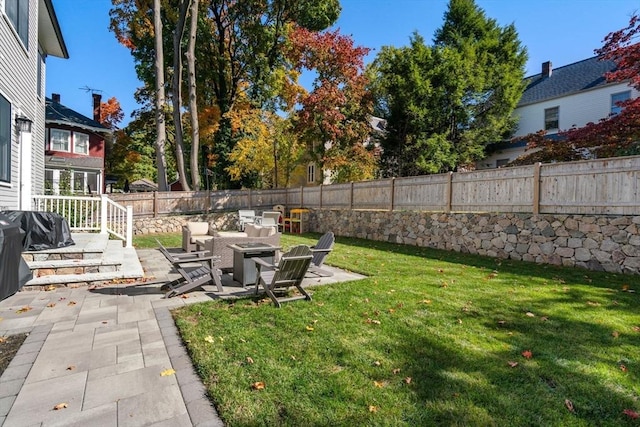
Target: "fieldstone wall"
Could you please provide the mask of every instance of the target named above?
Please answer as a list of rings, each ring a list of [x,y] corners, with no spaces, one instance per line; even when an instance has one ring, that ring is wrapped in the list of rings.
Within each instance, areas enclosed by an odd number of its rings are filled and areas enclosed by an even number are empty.
[[[427,247],[549,264],[580,267],[592,270],[603,270],[608,272],[640,274],[640,216],[541,215],[525,214],[451,213],[327,210],[313,210],[310,216],[310,230],[318,232],[332,231],[338,235]]]
[[[183,226],[189,221],[208,222],[213,225],[219,230],[237,230],[238,218],[237,212],[220,212],[216,213],[193,215],[169,216],[156,217],[136,218],[133,221],[134,235],[146,234],[165,233],[181,232]]]

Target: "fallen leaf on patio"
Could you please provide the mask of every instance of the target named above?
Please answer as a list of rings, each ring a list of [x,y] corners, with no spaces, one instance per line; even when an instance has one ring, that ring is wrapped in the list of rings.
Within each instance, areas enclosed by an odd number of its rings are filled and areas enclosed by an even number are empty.
[[[401,372],[401,369],[400,368],[396,368],[392,370],[393,375],[394,374],[397,374]]]
[[[373,367],[374,366],[378,367],[381,366],[381,362],[379,361],[374,361],[373,363]]]
[[[109,323],[107,322],[109,321],[103,321],[100,323],[105,324]]]
[[[47,306],[45,307],[51,308],[55,307],[56,303],[50,302],[52,303],[47,304]]]
[[[68,306],[72,306],[78,304],[74,301],[69,301]]]
[[[631,409],[625,409],[623,412],[623,414],[634,420],[640,418],[640,414],[639,414],[635,411]]]
[[[60,410],[68,407],[68,403],[59,403],[52,408],[55,410]]]
[[[2,343],[6,341],[8,339],[5,337],[0,336],[0,343]]]
[[[619,366],[621,371],[623,372],[627,372],[627,368],[626,365],[622,364]]]
[[[52,291],[56,290],[56,287],[52,285],[45,287],[44,291]]]
[[[306,328],[307,331],[312,331],[315,329],[312,327],[307,325]]]
[[[213,337],[209,335],[204,338],[204,341],[211,343],[213,343],[215,341]]]
[[[385,384],[383,383],[385,382],[374,381],[374,386],[378,388],[383,388]]]
[[[66,297],[63,297],[59,298],[59,302],[60,301],[66,300]]]
[[[164,377],[164,376],[168,376],[176,374],[174,369],[166,369],[159,374]]]
[[[71,365],[67,367],[66,370],[73,370],[77,367],[75,365]]]
[[[250,364],[253,364],[254,362],[254,360],[250,357],[246,357],[246,362]]]
[[[265,383],[263,382],[256,382],[251,385],[251,387],[252,389],[257,390],[263,390],[265,387]]]
[[[533,356],[532,352],[530,350],[526,350],[522,352],[522,356],[526,358],[527,359],[531,359]]]
[[[614,332],[613,330],[612,335],[614,338],[618,338],[619,336],[619,332],[615,331]]]
[[[404,377],[404,381],[406,384],[410,384],[412,380],[412,378],[410,377],[406,377],[405,379]]]
[[[184,299],[188,299],[189,297],[190,296],[186,294],[182,294],[181,296],[180,294],[180,298]]]
[[[28,306],[25,306],[16,311],[17,314],[19,314],[32,310],[32,307]]]
[[[573,404],[569,399],[565,399],[565,405],[570,412],[574,413],[575,411]]]
[[[526,316],[531,317],[535,317],[536,315],[534,313],[530,312],[526,312]]]
[[[369,407],[369,412],[376,413],[378,410],[379,409],[375,406],[371,405]]]

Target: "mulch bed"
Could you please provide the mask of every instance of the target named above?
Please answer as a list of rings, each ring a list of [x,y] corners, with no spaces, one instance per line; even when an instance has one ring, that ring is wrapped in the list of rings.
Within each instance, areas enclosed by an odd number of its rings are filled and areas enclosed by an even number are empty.
[[[0,336],[0,376],[1,376],[19,349],[26,338],[28,334],[18,334],[4,337]]]

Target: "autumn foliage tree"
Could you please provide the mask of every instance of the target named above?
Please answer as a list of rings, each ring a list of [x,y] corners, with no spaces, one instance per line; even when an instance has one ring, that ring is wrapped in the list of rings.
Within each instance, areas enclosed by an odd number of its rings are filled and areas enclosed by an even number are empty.
[[[376,166],[376,161],[372,149],[364,145],[371,131],[369,120],[373,110],[373,101],[367,89],[368,80],[364,72],[364,56],[369,52],[368,48],[354,46],[353,40],[337,31],[315,32],[299,27],[290,34],[287,55],[297,71],[314,70],[316,75],[311,92],[300,94],[299,101],[301,107],[295,114],[296,127],[302,139],[308,146],[311,159],[324,169],[332,172],[333,182],[343,182],[373,178]]]
[[[560,140],[556,141],[544,137],[544,132],[526,136],[528,153],[513,161],[510,165],[523,165],[538,162],[581,160],[587,155],[602,158],[625,155],[640,154],[638,143],[640,139],[640,96],[618,103],[621,108],[619,113],[606,117],[595,123],[591,122],[580,128],[574,128],[559,132]],[[640,17],[636,14],[631,17],[627,27],[610,33],[605,37],[603,47],[594,51],[604,60],[612,60],[617,67],[604,75],[608,82],[628,82],[631,87],[640,90],[640,44],[637,39],[640,34]]]

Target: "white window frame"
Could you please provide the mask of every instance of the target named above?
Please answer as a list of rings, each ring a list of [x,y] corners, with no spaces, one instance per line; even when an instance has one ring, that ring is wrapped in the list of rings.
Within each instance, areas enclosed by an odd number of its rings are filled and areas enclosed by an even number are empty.
[[[559,105],[554,107],[546,108],[544,110],[544,129],[547,131],[557,131],[559,128]],[[553,117],[549,118],[551,114],[555,109],[555,120],[553,120]],[[552,125],[555,121],[555,126]]]
[[[0,177],[0,182],[10,184],[11,182],[12,167],[11,163],[12,155],[12,141],[13,129],[12,124],[13,120],[12,107],[11,102],[0,93],[0,101],[6,104],[8,110],[5,114],[4,118],[6,122],[7,128],[1,130],[4,134],[4,138],[0,141],[2,144],[0,147],[0,163],[2,161],[3,173]],[[1,116],[0,120],[2,120]]]
[[[624,91],[611,94],[610,113],[611,116],[615,116],[621,112],[623,108],[616,104],[619,102],[623,102],[629,100],[631,97],[631,90],[626,90],[628,91]],[[621,99],[616,99],[617,96]]]
[[[29,0],[0,0],[0,9],[10,25],[9,25],[16,37],[20,42],[25,51],[28,52],[29,44],[29,27],[30,23],[29,8]],[[8,14],[6,9],[7,5],[7,1],[15,1],[17,10],[17,22],[14,22]],[[21,14],[21,5],[26,8],[26,12]],[[27,21],[22,21],[22,26],[21,23],[21,18]],[[22,28],[23,25],[26,25],[26,29]]]
[[[89,155],[89,151],[90,139],[88,134],[79,132],[73,132],[73,152],[77,154],[88,155]],[[85,139],[85,144],[86,150],[83,151],[79,150],[79,144],[78,140],[80,139]]]
[[[51,151],[64,152],[70,152],[71,144],[71,131],[62,129],[50,129],[49,134],[49,141],[50,145],[49,147]],[[59,149],[53,144],[58,142],[54,138],[54,133],[59,133],[66,133],[66,149]],[[62,141],[62,138],[59,140]]]
[[[315,163],[309,163],[307,167],[307,183],[315,183],[315,178],[316,174],[315,169]]]

